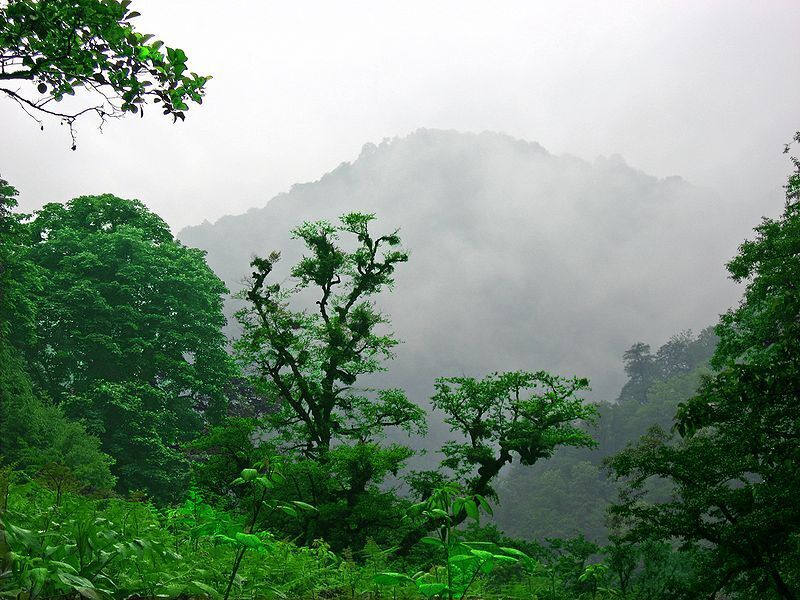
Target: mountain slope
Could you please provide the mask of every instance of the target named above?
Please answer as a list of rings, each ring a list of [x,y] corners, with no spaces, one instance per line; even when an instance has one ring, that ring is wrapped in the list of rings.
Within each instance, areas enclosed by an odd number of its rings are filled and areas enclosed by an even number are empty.
[[[716,196],[677,177],[659,179],[634,169],[617,156],[589,162],[573,157],[552,155],[540,146],[496,133],[466,134],[451,131],[419,130],[408,136],[365,146],[355,162],[345,163],[315,182],[296,185],[258,209],[181,231],[182,242],[207,250],[209,263],[234,291],[240,288],[252,255],[281,249],[284,275],[303,250],[289,238],[289,230],[304,220],[333,219],[346,212],[363,211],[378,214],[377,230],[400,228],[404,245],[411,250],[411,260],[397,271],[396,290],[377,299],[403,343],[382,382],[405,387],[411,398],[426,403],[435,377],[514,369],[545,370],[591,377],[594,399],[615,398],[624,379],[620,356],[632,343],[640,339],[665,340],[676,330],[702,327],[735,301],[739,293],[725,277],[722,265],[733,252],[740,235],[730,227],[729,211]]]

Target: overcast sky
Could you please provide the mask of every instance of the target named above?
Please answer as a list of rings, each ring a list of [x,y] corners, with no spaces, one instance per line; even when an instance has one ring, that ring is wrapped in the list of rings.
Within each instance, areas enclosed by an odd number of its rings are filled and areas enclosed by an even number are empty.
[[[656,176],[678,175],[723,193],[765,197],[764,213],[775,213],[779,207],[766,205],[790,169],[781,147],[800,126],[800,2],[737,0],[602,2],[537,1],[501,2],[431,1],[337,2],[134,0],[139,29],[187,51],[192,71],[213,75],[203,106],[192,106],[185,123],[174,125],[153,108],[146,115],[109,123],[102,135],[88,119],[79,126],[78,150],[71,153],[66,129],[50,122],[43,133],[12,103],[0,98],[0,174],[19,188],[24,210],[79,195],[108,192],[141,199],[176,229],[260,205],[294,183],[315,180],[341,162],[355,159],[363,143],[406,134],[420,127],[474,131],[493,130],[540,143],[550,152],[590,158],[620,153],[628,163]]]

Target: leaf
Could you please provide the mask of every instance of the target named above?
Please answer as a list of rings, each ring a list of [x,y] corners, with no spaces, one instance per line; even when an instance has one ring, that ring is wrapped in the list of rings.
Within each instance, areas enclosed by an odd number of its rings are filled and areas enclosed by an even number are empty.
[[[420,542],[425,544],[434,545],[442,547],[444,546],[444,543],[439,539],[434,537],[428,536],[421,538]]]
[[[475,499],[477,500],[481,507],[487,514],[492,515],[493,511],[491,507],[485,498],[481,495],[475,495]]]
[[[455,563],[473,560],[476,560],[476,557],[468,554],[463,554],[459,555],[450,556],[449,561],[451,563]]]
[[[503,562],[507,564],[515,564],[519,562],[517,558],[505,555],[493,554],[493,560],[499,562]]]
[[[58,573],[57,575],[59,579],[65,584],[76,589],[79,587],[94,588],[93,584],[89,580],[84,578],[77,575],[73,575],[69,573]]]
[[[373,580],[377,585],[388,585],[393,586],[405,582],[413,581],[409,576],[401,573],[391,572],[385,572],[374,575]]]
[[[464,499],[462,498],[457,498],[457,499],[453,501],[452,511],[454,515],[459,515],[463,509],[464,507]]]
[[[447,519],[449,519],[449,515],[444,510],[437,508],[435,508],[429,511],[428,511],[430,515]]]
[[[92,600],[101,600],[101,596],[95,588],[83,587],[79,586],[74,588],[82,597],[91,599]]]
[[[271,480],[266,477],[262,476],[255,478],[256,482],[266,489],[272,489],[274,488],[274,484]]]
[[[199,590],[206,593],[213,598],[218,598],[222,595],[216,590],[210,586],[204,583],[197,581],[193,580],[189,583]]]
[[[483,560],[493,560],[494,554],[490,552],[483,550],[474,549],[470,549],[471,554]]]
[[[418,582],[418,589],[425,597],[430,598],[436,595],[438,595],[447,590],[447,586],[442,583],[425,583],[419,584]]]
[[[495,566],[495,562],[493,560],[489,560],[484,562],[480,565],[480,571],[485,574],[489,573],[493,570]]]
[[[480,516],[478,507],[475,501],[470,499],[466,499],[464,503],[464,507],[467,513],[468,517],[473,519],[479,522]]]
[[[311,505],[301,501],[292,501],[291,503],[295,506],[301,509],[311,512],[318,512],[317,508]]]
[[[77,569],[71,565],[67,563],[59,561],[55,561],[51,560],[48,565],[55,565],[67,572],[77,576],[78,572]]]
[[[246,468],[241,471],[240,476],[245,482],[253,481],[258,475],[258,470],[251,468]]]
[[[236,533],[235,538],[236,542],[243,546],[250,548],[259,548],[263,547],[263,543],[259,537],[252,534],[240,533]]]

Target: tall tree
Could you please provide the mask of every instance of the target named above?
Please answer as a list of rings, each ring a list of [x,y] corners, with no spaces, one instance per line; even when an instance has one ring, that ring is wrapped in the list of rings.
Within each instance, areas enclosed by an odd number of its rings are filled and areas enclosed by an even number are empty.
[[[411,432],[425,431],[425,413],[397,389],[372,390],[357,386],[360,377],[384,370],[382,362],[390,357],[398,341],[388,329],[389,320],[376,307],[372,297],[392,285],[395,267],[408,260],[396,231],[375,237],[369,229],[375,215],[353,213],[342,216],[337,226],[327,222],[305,223],[293,231],[293,236],[303,242],[310,252],[291,270],[292,286],[268,282],[279,254],[253,260],[253,277],[244,295],[249,304],[237,314],[244,333],[235,345],[239,360],[259,392],[278,401],[277,411],[265,418],[273,443],[286,452],[295,453],[299,461],[287,471],[288,483],[321,510],[305,532],[309,543],[321,532],[334,543],[356,544],[377,523],[385,531],[394,500],[379,487],[388,473],[396,473],[413,452],[399,445],[383,446],[380,441],[389,427]],[[311,296],[317,296],[311,310],[299,308]],[[346,537],[338,537],[334,530],[344,528]],[[347,238],[350,251],[339,237]]]
[[[632,535],[654,535],[666,539],[678,539],[699,551],[703,559],[698,586],[712,596],[720,590],[743,597],[777,597],[793,600],[800,596],[800,555],[797,544],[800,534],[800,371],[800,205],[800,161],[793,159],[795,170],[788,179],[786,207],[779,219],[764,219],[756,229],[757,239],[745,242],[727,267],[734,281],[747,283],[741,305],[725,313],[716,329],[720,341],[711,363],[718,371],[704,381],[696,395],[678,408],[675,428],[683,438],[676,441],[656,429],[640,443],[614,458],[611,465],[617,475],[629,479],[630,486],[613,513],[632,528]],[[643,492],[646,482],[655,477],[671,480],[676,492],[671,502],[651,503]]]
[[[71,417],[81,419],[91,431],[101,437],[104,449],[116,459],[115,472],[125,488],[143,488],[161,496],[179,491],[186,475],[185,462],[177,447],[199,430],[205,420],[218,423],[225,412],[224,386],[232,369],[223,334],[222,296],[227,290],[206,264],[201,251],[183,246],[173,238],[166,224],[139,202],[107,195],[78,197],[65,205],[47,204],[32,220],[27,256],[43,273],[46,282],[36,294],[36,340],[25,349],[35,382]]]
[[[34,264],[25,256],[24,243],[27,233],[24,225],[25,215],[16,212],[18,190],[0,177],[0,337],[22,344],[32,340],[35,333],[34,315],[35,311],[33,297],[40,284],[40,275]]]
[[[650,345],[638,341],[630,347],[623,355],[624,369],[628,379],[621,391],[618,400],[622,402],[627,401],[635,401],[644,404],[647,400],[647,391],[655,380],[658,374],[655,362],[655,357],[652,355]]]
[[[129,113],[144,114],[144,106],[149,99],[166,115],[183,120],[190,101],[201,103],[209,76],[201,76],[188,71],[186,54],[181,49],[167,47],[152,35],[137,32],[132,22],[140,13],[129,9],[130,0],[11,0],[0,4],[0,94],[14,102],[43,128],[43,119],[52,118],[68,124],[75,150],[75,121],[84,115],[95,114],[102,124],[109,118],[117,118]],[[69,96],[76,96],[76,100],[58,104]]]
[[[110,472],[111,458],[100,451],[100,441],[95,437],[88,435],[82,424],[69,421],[58,407],[52,406],[36,393],[29,378],[27,366],[20,350],[34,341],[36,336],[36,307],[34,299],[41,289],[40,271],[26,254],[26,237],[28,233],[24,215],[15,212],[17,190],[4,180],[0,179],[0,441],[0,463],[15,464],[33,474],[48,464],[59,464],[69,468],[80,483],[99,489],[108,489],[114,486],[114,479]]]
[[[255,259],[252,282],[245,296],[250,304],[237,314],[245,332],[236,345],[241,362],[255,377],[256,384],[281,401],[278,411],[268,417],[273,430],[279,433],[285,446],[301,450],[306,457],[318,459],[326,457],[335,439],[366,443],[375,439],[389,426],[413,430],[422,426],[425,414],[407,399],[401,389],[382,390],[372,393],[354,387],[359,377],[384,370],[381,361],[390,358],[398,340],[383,328],[389,321],[376,308],[370,298],[393,283],[393,273],[397,264],[407,261],[407,253],[399,249],[400,239],[396,232],[374,238],[367,228],[374,215],[352,213],[342,217],[338,227],[326,222],[306,223],[294,230],[293,235],[303,241],[310,251],[291,271],[296,283],[287,290],[278,283],[266,282],[280,254]],[[318,293],[314,311],[293,310],[289,299],[310,286]],[[342,232],[355,237],[358,245],[352,253],[343,249],[337,241]]]

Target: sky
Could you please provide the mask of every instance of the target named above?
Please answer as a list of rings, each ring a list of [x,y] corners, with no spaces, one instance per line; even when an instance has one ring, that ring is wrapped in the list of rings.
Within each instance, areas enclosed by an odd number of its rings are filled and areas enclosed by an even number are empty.
[[[550,153],[592,158],[621,154],[630,165],[658,177],[677,175],[722,194],[749,200],[762,215],[778,213],[774,198],[790,169],[782,147],[800,126],[800,1],[741,0],[594,2],[524,0],[495,2],[444,1],[328,2],[134,0],[131,7],[139,11],[138,28],[186,51],[192,71],[213,75],[203,106],[192,106],[185,123],[174,124],[155,109],[108,124],[101,134],[90,119],[78,125],[78,149],[72,153],[66,128],[50,121],[43,132],[11,102],[0,98],[0,175],[19,188],[21,208],[31,212],[47,202],[62,202],[79,195],[110,192],[122,197],[139,198],[175,229],[260,206],[295,183],[315,180],[344,161],[355,159],[364,143],[407,134],[421,127],[475,132],[498,131],[542,144]]]

